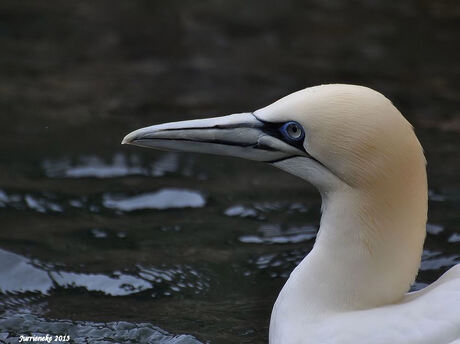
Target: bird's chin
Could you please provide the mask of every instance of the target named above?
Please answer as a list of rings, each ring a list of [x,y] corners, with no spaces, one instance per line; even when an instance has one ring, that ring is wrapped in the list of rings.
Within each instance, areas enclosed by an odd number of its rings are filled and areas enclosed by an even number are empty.
[[[324,165],[312,157],[298,156],[295,156],[273,162],[271,164],[276,167],[291,174],[301,178],[307,181],[317,188],[322,194],[326,193],[331,190],[335,190],[346,185],[343,181],[332,172]]]

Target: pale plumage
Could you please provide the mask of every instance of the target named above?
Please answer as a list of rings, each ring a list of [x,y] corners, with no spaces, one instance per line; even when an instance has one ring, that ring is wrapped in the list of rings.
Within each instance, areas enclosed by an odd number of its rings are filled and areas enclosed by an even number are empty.
[[[345,343],[401,344],[413,343],[448,344],[460,339],[460,266],[454,267],[429,287],[415,293],[405,294],[414,280],[419,267],[425,234],[427,210],[427,188],[425,162],[422,149],[410,125],[386,97],[368,88],[350,85],[326,85],[304,89],[290,95],[258,111],[208,119],[164,124],[140,129],[126,136],[123,142],[152,148],[228,155],[266,162],[315,184],[323,199],[321,226],[313,249],[292,273],[279,295],[273,309],[270,325],[270,344]]]

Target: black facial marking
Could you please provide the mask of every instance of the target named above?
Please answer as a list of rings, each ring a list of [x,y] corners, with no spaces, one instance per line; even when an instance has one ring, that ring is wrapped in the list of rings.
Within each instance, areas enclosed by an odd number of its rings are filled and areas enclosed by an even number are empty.
[[[329,170],[326,165],[325,165],[320,161],[314,157],[308,152],[306,150],[303,144],[305,137],[301,140],[297,141],[287,140],[281,132],[280,130],[287,122],[282,122],[276,123],[265,121],[259,118],[253,113],[251,114],[258,120],[264,124],[260,129],[268,135],[275,137],[284,142],[304,152],[308,155],[309,159],[313,160],[325,168]],[[277,160],[267,162],[272,163],[278,162],[294,157],[293,155],[288,157]]]
[[[257,117],[252,113],[256,119],[263,123],[263,125],[260,129],[265,133],[282,141],[302,151],[309,155],[309,154],[305,149],[303,145],[304,139],[297,141],[285,139],[287,138],[281,133],[281,129],[285,124],[285,122],[273,123],[275,122],[268,122],[261,119]]]

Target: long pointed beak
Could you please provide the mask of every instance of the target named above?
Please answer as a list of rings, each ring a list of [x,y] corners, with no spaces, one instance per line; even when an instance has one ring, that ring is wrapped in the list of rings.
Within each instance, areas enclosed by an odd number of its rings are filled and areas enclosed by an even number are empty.
[[[162,150],[193,152],[230,156],[259,161],[272,162],[285,159],[294,156],[304,156],[304,152],[282,141],[270,124],[259,120],[251,113],[240,113],[226,116],[168,123],[141,128],[130,133],[123,139],[122,144],[129,144]]]

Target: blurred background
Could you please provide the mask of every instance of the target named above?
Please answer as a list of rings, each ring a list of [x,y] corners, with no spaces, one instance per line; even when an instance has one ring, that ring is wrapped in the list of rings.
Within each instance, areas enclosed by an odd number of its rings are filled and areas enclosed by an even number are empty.
[[[69,334],[73,343],[138,342],[161,343],[266,343],[271,306],[291,270],[312,247],[320,216],[320,197],[314,189],[300,180],[264,164],[219,157],[158,152],[119,145],[123,136],[134,129],[155,123],[254,110],[296,90],[323,83],[354,83],[372,87],[389,97],[414,126],[428,158],[430,213],[421,271],[412,289],[420,289],[460,260],[460,5],[459,1],[386,0],[192,1],[28,1],[0,0],[0,342],[15,343],[21,334]]]

